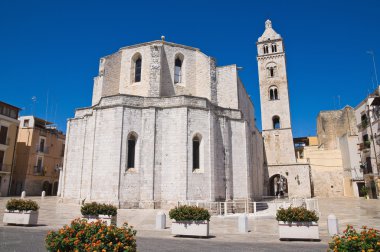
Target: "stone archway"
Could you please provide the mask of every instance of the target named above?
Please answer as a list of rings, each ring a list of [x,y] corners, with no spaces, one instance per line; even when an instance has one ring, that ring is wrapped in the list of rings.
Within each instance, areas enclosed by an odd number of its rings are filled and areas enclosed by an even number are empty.
[[[269,178],[270,191],[269,192],[270,196],[287,196],[288,194],[288,183],[286,177],[283,176],[279,174],[276,174]]]
[[[42,191],[45,191],[45,195],[47,196],[51,196],[52,190],[52,184],[47,181],[44,181],[42,185]]]
[[[57,196],[58,186],[58,181],[55,181],[53,184],[53,189],[52,194],[53,196]]]

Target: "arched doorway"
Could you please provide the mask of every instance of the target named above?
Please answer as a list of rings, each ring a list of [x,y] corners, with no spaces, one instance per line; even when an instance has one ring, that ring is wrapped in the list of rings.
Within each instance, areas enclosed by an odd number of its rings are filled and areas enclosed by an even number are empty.
[[[57,181],[53,183],[53,190],[52,195],[55,196],[57,195],[58,187],[58,181]]]
[[[45,195],[48,196],[50,196],[52,192],[52,184],[47,181],[45,181],[44,183],[43,181],[42,190],[43,191],[45,191]]]
[[[288,183],[286,177],[283,176],[279,174],[276,174],[272,176],[269,181],[270,183],[270,196],[287,196],[288,194]]]

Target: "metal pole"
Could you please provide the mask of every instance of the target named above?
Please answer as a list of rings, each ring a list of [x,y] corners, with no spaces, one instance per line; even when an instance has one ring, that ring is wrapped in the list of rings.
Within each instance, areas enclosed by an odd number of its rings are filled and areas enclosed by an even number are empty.
[[[379,84],[378,79],[376,66],[375,61],[375,56],[373,51],[371,50],[372,51],[367,51],[368,54],[372,55],[373,64],[374,68],[376,83],[377,87]]]

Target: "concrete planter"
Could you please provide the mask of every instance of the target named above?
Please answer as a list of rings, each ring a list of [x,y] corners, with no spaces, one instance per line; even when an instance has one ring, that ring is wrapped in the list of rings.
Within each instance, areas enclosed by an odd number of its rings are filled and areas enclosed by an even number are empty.
[[[38,221],[38,211],[13,211],[11,212],[7,210],[4,212],[3,221],[4,223],[9,224],[31,225],[36,225]]]
[[[308,239],[319,240],[319,227],[317,222],[293,222],[291,223],[279,221],[278,225],[279,227],[279,236],[280,240],[283,239]]]
[[[106,222],[106,223],[109,227],[111,224],[116,225],[117,221],[117,217],[115,216],[108,215],[104,215],[94,216],[86,215],[85,217],[84,215],[82,219],[86,219],[88,223],[89,222],[95,222],[99,220]]]
[[[173,221],[171,230],[173,235],[196,236],[200,236],[205,237],[209,236],[209,222],[207,221],[180,221],[178,222],[174,222]]]

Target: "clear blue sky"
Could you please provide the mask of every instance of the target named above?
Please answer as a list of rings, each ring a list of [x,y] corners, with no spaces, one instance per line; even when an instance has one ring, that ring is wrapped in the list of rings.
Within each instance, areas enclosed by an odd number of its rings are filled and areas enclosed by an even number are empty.
[[[206,54],[215,57],[219,65],[236,64],[244,68],[239,74],[255,104],[258,127],[261,128],[259,94],[255,43],[264,30],[264,21],[270,17],[274,28],[285,39],[293,131],[294,136],[314,135],[316,130],[316,117],[319,111],[339,108],[338,99],[340,95],[340,107],[347,105],[356,106],[372,89],[375,81],[372,59],[365,51],[374,49],[380,67],[380,1],[375,0],[357,1],[285,1],[281,0],[263,1],[180,1],[36,1],[1,0],[0,5],[0,100],[24,108],[22,115],[30,114],[34,111],[36,116],[44,118],[47,109],[48,120],[55,121],[61,130],[66,130],[66,119],[73,117],[75,108],[91,106],[93,79],[97,74],[99,58],[117,51],[122,46],[159,39],[161,35],[166,35],[166,40],[199,48]],[[33,110],[32,96],[37,98]],[[46,107],[47,93],[50,101]]]

